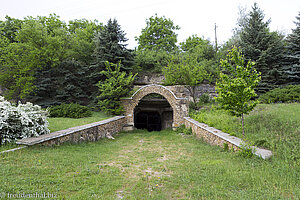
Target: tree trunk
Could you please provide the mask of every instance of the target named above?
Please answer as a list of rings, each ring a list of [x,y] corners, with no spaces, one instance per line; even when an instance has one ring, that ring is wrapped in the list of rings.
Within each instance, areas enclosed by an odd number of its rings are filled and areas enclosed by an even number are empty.
[[[196,87],[197,86],[186,86],[186,87],[190,93],[193,101],[196,107],[197,110],[198,108],[198,107],[196,103],[196,93],[195,95],[196,91],[195,93]]]
[[[241,117],[242,121],[242,128],[243,138],[245,136],[244,127],[244,118],[242,113]]]

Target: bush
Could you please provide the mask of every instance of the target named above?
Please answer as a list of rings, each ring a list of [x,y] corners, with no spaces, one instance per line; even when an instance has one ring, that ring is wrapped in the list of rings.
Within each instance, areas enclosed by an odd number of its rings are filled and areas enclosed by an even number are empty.
[[[127,73],[123,71],[122,73],[121,68],[121,63],[115,64],[107,62],[105,63],[106,67],[106,70],[101,72],[101,74],[105,76],[107,78],[103,81],[99,81],[97,85],[99,87],[99,91],[100,95],[96,97],[100,100],[98,101],[99,109],[108,114],[118,115],[122,113],[124,110],[120,100],[122,97],[126,97],[130,92],[132,89],[134,79],[136,75],[133,75],[131,72],[127,74]]]
[[[261,95],[259,99],[261,103],[268,103],[266,104],[273,103],[285,103],[296,102],[300,102],[300,85],[290,85],[283,88],[277,88],[270,91],[262,95]]]
[[[199,97],[199,103],[206,104],[210,102],[211,101],[211,97],[208,95],[210,94],[204,93]]]
[[[239,155],[245,158],[252,158],[254,155],[254,153],[256,149],[252,149],[250,144],[246,143],[242,143],[240,147],[240,150],[238,152]]]
[[[19,139],[30,137],[37,136],[44,134],[50,133],[48,127],[49,123],[46,119],[48,113],[42,110],[40,106],[30,103],[22,104],[20,102],[18,106],[14,106],[9,102],[5,100],[1,95],[0,98],[0,145],[5,143],[9,143]]]
[[[90,117],[92,114],[89,108],[85,106],[80,105],[75,103],[70,103],[72,104],[63,104],[56,106],[49,107],[48,110],[50,114],[50,117],[55,117],[72,118],[77,118]]]
[[[208,95],[210,94],[204,93],[203,93],[196,102],[196,103],[192,101],[190,101],[189,105],[190,109],[195,110],[196,110],[200,109],[203,105],[213,102],[213,99]]]
[[[192,135],[193,134],[191,126],[190,128],[186,128],[185,125],[182,125],[176,129],[176,133],[181,134],[183,133],[185,135]]]

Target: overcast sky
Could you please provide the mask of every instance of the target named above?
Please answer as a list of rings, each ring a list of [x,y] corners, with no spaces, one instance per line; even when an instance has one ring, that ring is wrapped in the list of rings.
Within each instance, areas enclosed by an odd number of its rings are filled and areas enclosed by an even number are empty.
[[[4,19],[6,15],[16,18],[22,19],[27,16],[49,16],[50,13],[55,13],[61,17],[61,19],[67,22],[74,19],[80,19],[84,18],[90,20],[96,19],[105,24],[109,18],[116,18],[127,35],[129,48],[137,47],[137,43],[133,37],[139,36],[142,28],[146,26],[146,19],[152,16],[156,13],[160,16],[164,16],[171,19],[177,26],[178,24],[181,28],[178,32],[178,42],[183,42],[187,37],[196,34],[214,42],[214,24],[217,23],[217,35],[219,43],[222,43],[232,36],[232,29],[235,27],[238,16],[239,7],[247,7],[249,11],[252,5],[257,2],[259,7],[265,12],[265,19],[271,18],[270,30],[276,30],[286,33],[290,33],[295,26],[293,22],[300,11],[300,0],[204,0],[153,0],[149,1],[137,0],[0,0],[0,20]]]

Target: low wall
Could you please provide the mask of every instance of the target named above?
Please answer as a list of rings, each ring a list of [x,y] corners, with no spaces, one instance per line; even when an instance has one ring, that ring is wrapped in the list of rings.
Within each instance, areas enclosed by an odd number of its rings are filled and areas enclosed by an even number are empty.
[[[224,147],[224,143],[228,143],[227,144],[230,150],[232,149],[235,151],[239,150],[242,144],[246,143],[245,142],[239,138],[230,135],[219,130],[209,126],[203,123],[201,123],[189,117],[185,117],[184,119],[184,123],[186,127],[187,128],[191,128],[193,133],[196,137],[201,138],[206,142],[212,145],[216,145],[221,147],[222,148]],[[272,156],[272,152],[268,150],[255,147],[251,146],[252,150],[254,154],[264,159],[268,159]]]
[[[117,116],[112,118],[111,118],[97,122],[81,126],[74,127],[67,129],[59,131],[54,132],[49,134],[41,135],[37,137],[25,138],[17,141],[16,143],[18,144],[31,146],[37,144],[49,146],[53,145],[57,145],[61,144],[65,142],[78,143],[85,141],[96,141],[102,138],[111,136],[114,134],[123,130],[123,126],[127,123],[124,116]]]

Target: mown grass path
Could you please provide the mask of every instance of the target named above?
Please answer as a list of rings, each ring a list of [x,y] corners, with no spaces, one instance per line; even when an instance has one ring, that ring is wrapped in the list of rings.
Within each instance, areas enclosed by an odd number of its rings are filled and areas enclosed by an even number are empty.
[[[37,193],[49,193],[54,194],[60,199],[296,199],[300,199],[299,171],[292,168],[288,171],[282,171],[270,161],[265,161],[258,158],[245,159],[233,153],[223,152],[220,148],[210,146],[191,136],[183,136],[169,130],[158,132],[147,132],[138,130],[133,132],[116,134],[114,140],[105,139],[97,142],[75,145],[67,144],[55,147],[34,147],[7,154],[0,155],[0,194]]]

